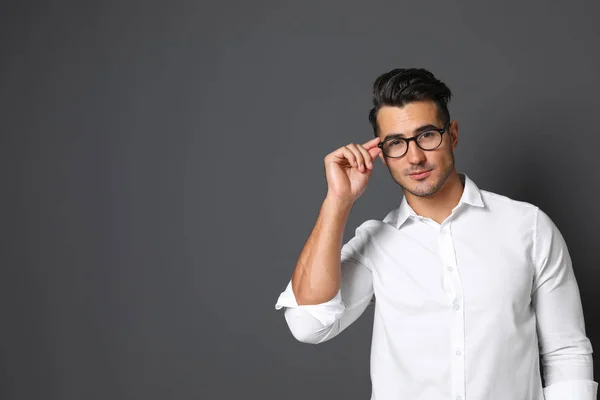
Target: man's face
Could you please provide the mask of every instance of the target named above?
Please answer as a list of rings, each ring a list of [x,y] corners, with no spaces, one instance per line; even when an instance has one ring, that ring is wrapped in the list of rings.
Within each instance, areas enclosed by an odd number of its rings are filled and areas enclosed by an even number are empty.
[[[410,142],[406,154],[399,158],[389,158],[380,153],[380,157],[387,166],[393,178],[403,189],[416,196],[421,197],[431,196],[441,189],[454,170],[454,157],[453,153],[458,141],[458,127],[455,120],[442,136],[442,144],[437,148],[430,151],[423,150],[417,146],[415,141]],[[443,128],[446,121],[440,120],[437,105],[431,101],[420,101],[407,104],[401,108],[390,106],[384,106],[378,111],[377,118],[379,129],[379,135],[382,143],[389,134],[400,134],[406,138],[416,136],[420,133],[419,128],[429,125],[433,125],[437,128]],[[418,172],[426,172],[421,175],[413,175]]]

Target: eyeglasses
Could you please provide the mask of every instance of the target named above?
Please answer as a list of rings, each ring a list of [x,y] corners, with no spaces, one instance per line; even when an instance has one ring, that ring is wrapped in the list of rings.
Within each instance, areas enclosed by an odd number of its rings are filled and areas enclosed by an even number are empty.
[[[418,147],[426,151],[430,151],[439,147],[442,142],[442,135],[448,130],[450,123],[450,119],[444,124],[444,128],[438,129],[433,128],[423,132],[416,136],[410,138],[392,137],[378,144],[385,156],[391,158],[398,158],[403,156],[407,153],[410,141],[415,141]]]

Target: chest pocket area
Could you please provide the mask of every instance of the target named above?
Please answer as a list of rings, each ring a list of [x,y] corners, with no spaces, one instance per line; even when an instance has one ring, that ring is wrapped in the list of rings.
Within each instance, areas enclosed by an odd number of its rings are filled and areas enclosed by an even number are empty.
[[[423,261],[414,261],[410,263],[402,262],[381,262],[378,267],[374,268],[373,277],[374,292],[380,306],[388,306],[401,313],[416,313],[431,312],[443,308],[447,308],[448,300],[447,294],[444,290],[444,282],[441,263],[437,257],[422,257]]]

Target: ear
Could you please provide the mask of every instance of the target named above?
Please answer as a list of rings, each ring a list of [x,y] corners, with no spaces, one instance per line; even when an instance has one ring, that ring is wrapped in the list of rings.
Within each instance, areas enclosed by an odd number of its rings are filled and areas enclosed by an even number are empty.
[[[449,128],[449,132],[451,140],[452,145],[452,149],[455,150],[457,146],[458,142],[458,123],[455,119],[451,124]]]

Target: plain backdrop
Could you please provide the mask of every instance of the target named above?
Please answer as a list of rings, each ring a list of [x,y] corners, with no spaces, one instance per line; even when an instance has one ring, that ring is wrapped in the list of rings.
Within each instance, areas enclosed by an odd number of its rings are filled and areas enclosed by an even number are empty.
[[[373,80],[381,73],[400,67],[427,67],[455,92],[449,110],[459,124],[457,167],[481,188],[536,204],[551,216],[568,243],[581,293],[591,345],[600,347],[600,326],[598,322],[600,155],[599,3],[595,1],[293,1],[70,1],[3,2],[0,11],[0,161],[2,165],[0,291],[0,396],[3,400],[184,399],[368,399],[372,308],[338,338],[320,345],[299,344],[292,336],[275,302],[287,283],[326,193],[323,157],[343,144],[365,142],[373,137],[367,118]],[[363,220],[382,217],[401,202],[402,191],[379,160],[367,190],[355,205],[346,228],[345,242]]]

